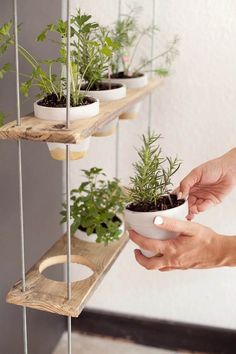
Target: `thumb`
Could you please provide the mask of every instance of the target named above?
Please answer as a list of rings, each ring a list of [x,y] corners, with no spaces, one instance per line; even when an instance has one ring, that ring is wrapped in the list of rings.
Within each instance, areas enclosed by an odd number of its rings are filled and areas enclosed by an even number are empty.
[[[192,236],[196,234],[197,228],[200,226],[197,224],[189,221],[185,221],[172,218],[169,218],[161,216],[157,216],[154,220],[154,225],[161,229],[164,229],[169,231],[183,234]]]
[[[194,169],[181,181],[179,188],[179,192],[182,194],[182,198],[186,199],[188,196],[192,187],[197,183],[200,181],[200,172],[198,168]]]

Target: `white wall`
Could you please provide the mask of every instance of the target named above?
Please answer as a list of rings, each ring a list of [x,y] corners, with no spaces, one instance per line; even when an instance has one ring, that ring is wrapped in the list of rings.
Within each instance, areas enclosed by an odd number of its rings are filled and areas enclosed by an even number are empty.
[[[236,28],[236,2],[232,0],[177,0],[157,0],[156,18],[164,39],[170,38],[177,33],[181,36],[180,55],[175,64],[174,73],[154,94],[153,117],[153,127],[164,135],[163,148],[166,153],[172,155],[177,154],[185,162],[175,182],[180,179],[193,167],[204,161],[223,153],[235,145],[236,85],[236,52],[235,48]],[[236,328],[236,308],[235,304],[236,286],[236,269],[177,271],[163,274],[144,270],[134,261],[133,250],[134,246],[130,243],[123,252],[88,304],[90,308],[102,309],[138,315],[226,327]],[[137,136],[146,130],[147,122],[147,99],[139,119],[132,122],[120,122],[121,143],[120,152],[121,176],[125,184],[131,172],[131,163],[136,157],[133,147],[138,141]],[[87,159],[72,164],[72,184],[76,186],[80,181],[80,168],[86,168],[93,165],[103,166],[108,174],[114,175],[115,139],[113,137],[104,139],[94,139]],[[236,194],[234,193],[225,201],[224,206],[220,206],[199,217],[198,221],[210,226],[221,233],[236,234],[235,202]],[[106,24],[113,21],[117,17],[118,1],[100,0],[73,0],[73,7],[79,6]],[[145,13],[143,21],[147,22],[151,13],[152,0],[145,1]],[[143,49],[149,50],[148,44]]]

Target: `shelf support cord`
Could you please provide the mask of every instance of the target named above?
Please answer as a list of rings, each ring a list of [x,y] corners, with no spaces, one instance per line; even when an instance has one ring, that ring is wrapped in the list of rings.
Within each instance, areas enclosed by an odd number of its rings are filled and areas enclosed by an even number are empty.
[[[120,129],[119,118],[118,120],[116,129],[116,133],[115,152],[115,177],[118,178],[119,176],[119,141]],[[122,1],[120,0],[118,0],[118,19],[120,19],[121,15],[121,11]]]
[[[71,298],[71,241],[70,218],[70,146],[68,143],[66,146],[66,192],[67,214],[67,297],[69,301]],[[67,90],[67,94],[66,117],[66,126],[68,130],[70,126],[69,116],[70,118],[70,95],[71,97],[70,90],[71,86],[70,67],[70,44],[71,32],[70,9],[70,0],[67,0],[67,41],[66,45],[67,49],[67,61],[66,70]],[[72,354],[71,341],[71,316],[68,316],[67,323],[67,330],[68,338],[67,342],[68,346],[68,354]]]
[[[154,28],[156,21],[156,0],[152,0],[152,31],[151,42],[150,57],[153,58],[154,56],[154,50],[155,42],[154,44],[155,36],[155,32]],[[148,131],[152,130],[151,129],[152,121],[152,93],[150,93],[149,95],[149,99],[148,118]],[[153,69],[154,71],[153,61],[152,61],[150,66],[151,72],[151,77],[153,77]]]
[[[19,200],[20,218],[21,252],[21,259],[22,281],[22,292],[26,291],[25,263],[25,252],[24,229],[24,224],[23,201],[23,194],[22,171],[22,157],[21,140],[17,140],[18,154],[18,173],[19,183]],[[19,63],[18,40],[18,17],[17,4],[17,0],[13,0],[13,11],[14,25],[15,47],[15,59],[16,81],[16,95],[17,117],[17,126],[21,126],[21,120],[20,97],[19,72]],[[26,307],[23,307],[22,312],[23,310],[23,338],[24,354],[28,354],[27,323],[27,318]]]

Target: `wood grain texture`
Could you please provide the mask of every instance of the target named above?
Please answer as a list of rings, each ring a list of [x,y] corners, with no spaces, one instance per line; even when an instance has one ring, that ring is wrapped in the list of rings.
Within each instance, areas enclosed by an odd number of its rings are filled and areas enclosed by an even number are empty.
[[[94,273],[88,278],[78,281],[72,283],[72,296],[70,300],[67,300],[67,289],[66,282],[55,281],[47,278],[42,274],[43,270],[54,264],[62,263],[66,263],[67,255],[67,236],[63,235],[48,251],[26,274],[26,282],[27,290],[23,294],[21,290],[22,286],[22,281],[17,282],[7,295],[7,302],[13,304],[19,305],[67,316],[78,317],[90,296],[91,296],[126,244],[128,240],[128,234],[126,231],[119,241],[115,241],[107,246],[100,244],[84,242],[72,236],[72,262],[83,264],[91,268]]]
[[[125,112],[128,108],[154,90],[162,81],[157,78],[150,80],[147,86],[137,89],[129,89],[126,97],[120,100],[108,102],[104,102],[100,104],[100,112],[96,117],[71,122],[70,129],[66,129],[65,124],[62,122],[48,121],[36,118],[32,114],[22,118],[20,127],[17,126],[15,121],[8,123],[0,128],[0,139],[16,140],[21,139],[43,142],[54,142],[75,144],[92,135],[100,128],[114,119],[121,114]]]

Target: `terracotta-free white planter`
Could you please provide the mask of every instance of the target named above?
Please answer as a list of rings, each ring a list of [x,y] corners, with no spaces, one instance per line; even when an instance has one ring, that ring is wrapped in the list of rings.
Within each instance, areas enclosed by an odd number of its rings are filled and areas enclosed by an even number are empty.
[[[118,84],[114,79],[111,83],[107,81],[102,81],[102,83],[106,84],[111,86],[111,89],[103,90],[89,90],[89,95],[94,98],[99,99],[100,102],[104,102],[115,101],[124,98],[126,95],[126,87],[125,85],[118,82]],[[106,136],[112,135],[115,132],[119,117],[117,117],[103,127],[98,129],[98,130],[92,135],[97,137]],[[115,85],[119,85],[119,87],[112,88]]]
[[[145,87],[148,83],[148,78],[146,74],[141,74],[143,75],[133,78],[118,78],[110,79],[115,82],[119,82],[125,85],[128,89],[132,89]],[[138,115],[142,105],[142,102],[139,102],[137,103],[125,112],[120,115],[120,119],[133,119],[137,118]]]
[[[154,220],[156,216],[164,216],[180,220],[184,220],[188,214],[188,203],[186,200],[183,204],[177,207],[166,210],[161,211],[147,212],[138,212],[125,209],[125,219],[131,229],[144,236],[144,237],[161,240],[164,240],[176,238],[178,234],[169,231],[163,230],[154,225]],[[155,255],[155,254],[149,251],[141,249],[141,252],[147,257],[151,257]]]
[[[66,108],[48,107],[43,106],[39,105],[37,100],[34,104],[34,113],[37,118],[58,122],[66,122]],[[95,116],[99,113],[99,100],[91,97],[92,103],[84,106],[72,107],[70,109],[70,121],[74,121],[82,119],[89,118]],[[78,144],[70,144],[70,152],[69,156],[70,160],[77,160],[83,158],[86,154],[88,150],[90,142],[90,137],[85,139]],[[50,153],[53,159],[58,160],[66,160],[66,145],[61,143],[47,143]]]
[[[92,243],[96,243],[97,236],[98,235],[94,233],[88,236],[87,233],[78,229],[77,230],[74,235],[77,238],[83,241],[89,242]],[[124,225],[124,221],[119,218],[121,221],[122,222],[120,226],[119,225],[119,230],[121,230],[120,237],[124,234],[125,227]]]

